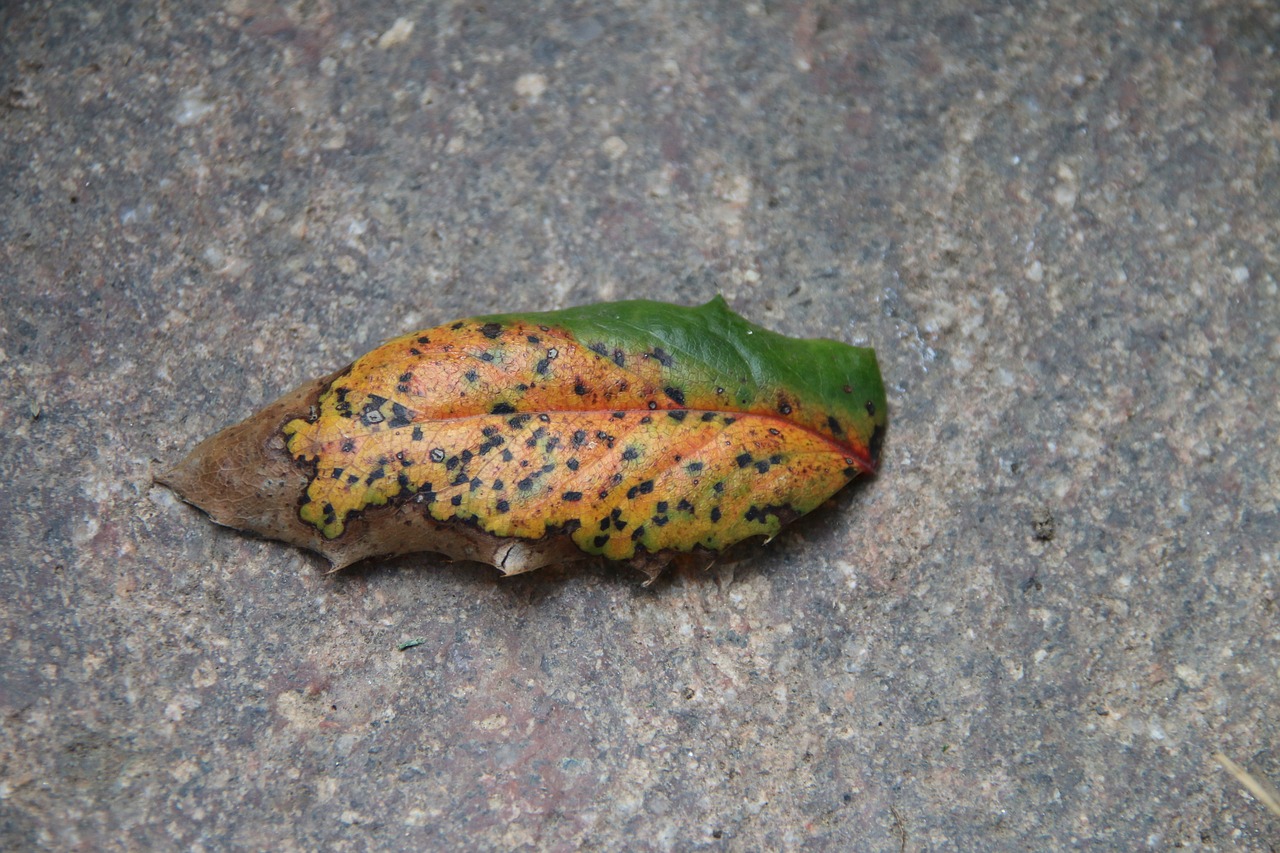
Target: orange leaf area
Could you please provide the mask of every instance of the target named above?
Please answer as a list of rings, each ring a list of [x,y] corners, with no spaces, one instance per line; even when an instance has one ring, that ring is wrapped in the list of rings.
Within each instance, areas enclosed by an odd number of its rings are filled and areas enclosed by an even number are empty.
[[[776,411],[737,411],[716,378],[673,369],[663,351],[609,352],[585,347],[564,329],[523,322],[465,322],[395,339],[358,360],[329,385],[311,418],[291,420],[284,428],[291,455],[316,467],[299,516],[331,539],[341,536],[351,514],[390,503],[415,503],[435,521],[467,521],[496,536],[536,539],[551,533],[567,533],[584,552],[620,559],[668,550],[721,549],[751,535],[774,535],[785,522],[814,508],[862,470],[839,444],[794,418],[780,417]]]

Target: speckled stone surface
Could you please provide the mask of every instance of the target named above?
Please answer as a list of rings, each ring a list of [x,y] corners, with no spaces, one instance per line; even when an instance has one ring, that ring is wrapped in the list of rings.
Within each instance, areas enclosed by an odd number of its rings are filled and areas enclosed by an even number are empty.
[[[28,849],[976,849],[1275,849],[1280,824],[1211,759],[1218,749],[1265,777],[1280,779],[1280,449],[1280,14],[1273,3],[595,3],[278,4],[231,0],[218,4],[5,3],[0,10],[0,711],[0,849]],[[747,318],[780,331],[876,346],[891,395],[885,468],[738,563],[641,587],[636,576],[589,563],[503,581],[490,568],[420,556],[325,575],[317,558],[216,527],[150,480],[202,437],[394,334],[468,315],[639,296],[693,304],[720,292]]]

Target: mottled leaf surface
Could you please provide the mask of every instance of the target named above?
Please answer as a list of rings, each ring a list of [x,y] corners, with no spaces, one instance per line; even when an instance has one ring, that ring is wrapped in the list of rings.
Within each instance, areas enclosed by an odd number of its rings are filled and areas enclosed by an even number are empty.
[[[488,561],[512,573],[579,553],[651,565],[666,555],[700,549],[714,553],[752,535],[773,536],[787,521],[812,510],[858,474],[875,470],[887,420],[883,387],[873,351],[826,340],[794,340],[751,325],[718,298],[696,309],[645,301],[602,304],[555,312],[478,317],[395,338],[333,376],[293,393],[298,399],[255,416],[270,422],[223,442],[199,448],[164,480],[219,521],[316,549],[341,565],[364,556],[426,549]],[[245,443],[298,489],[257,487],[251,465],[229,477],[210,462],[213,456],[244,452]],[[218,517],[228,488],[277,501],[279,518],[263,525],[272,508],[260,505],[237,517]]]

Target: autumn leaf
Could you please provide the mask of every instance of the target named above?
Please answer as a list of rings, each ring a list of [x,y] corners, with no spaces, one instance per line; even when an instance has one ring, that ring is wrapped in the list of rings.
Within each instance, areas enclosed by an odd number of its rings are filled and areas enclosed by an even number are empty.
[[[884,390],[873,351],[826,340],[793,340],[748,323],[718,298],[695,309],[642,300],[603,304],[546,313],[498,315],[468,319],[396,338],[333,375],[298,389],[248,420],[207,440],[160,480],[221,523],[313,549],[340,567],[365,557],[428,550],[491,563],[511,574],[582,555],[598,555],[655,571],[674,553],[720,551],[749,536],[772,537],[787,522],[814,509],[857,475],[875,470],[887,422]]]

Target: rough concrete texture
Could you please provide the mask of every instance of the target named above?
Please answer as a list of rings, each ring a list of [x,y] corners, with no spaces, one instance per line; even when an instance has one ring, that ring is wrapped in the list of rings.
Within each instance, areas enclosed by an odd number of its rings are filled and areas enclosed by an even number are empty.
[[[1280,824],[1210,757],[1219,749],[1263,777],[1279,778],[1280,402],[1280,14],[1272,2],[1105,3],[567,2],[95,4],[8,2],[0,12],[0,472],[0,720],[0,845],[3,849],[807,849],[928,850],[1084,848],[1276,849]],[[394,334],[467,315],[638,296],[695,304],[720,291],[747,318],[783,332],[876,345],[892,393],[884,470],[737,563],[640,587],[638,576],[589,563],[503,581],[488,567],[420,557],[369,563],[334,576],[303,552],[217,528],[150,480],[202,437]]]

